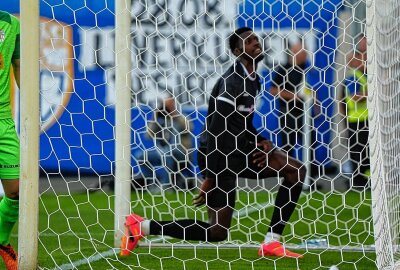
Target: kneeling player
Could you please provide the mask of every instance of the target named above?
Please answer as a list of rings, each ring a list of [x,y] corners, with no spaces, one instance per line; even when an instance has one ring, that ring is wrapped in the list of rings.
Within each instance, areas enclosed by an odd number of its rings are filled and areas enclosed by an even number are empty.
[[[132,214],[126,218],[126,231],[122,241],[121,255],[126,256],[135,248],[142,237],[148,235],[165,235],[180,239],[204,241],[224,241],[228,235],[235,204],[236,189],[238,177],[258,179],[275,176],[284,177],[277,195],[274,210],[268,232],[258,251],[259,256],[275,256],[301,258],[302,255],[289,251],[281,244],[280,239],[286,224],[293,212],[301,193],[303,182],[306,172],[305,167],[299,162],[273,146],[271,142],[259,135],[252,123],[255,100],[260,90],[260,79],[256,72],[257,64],[264,56],[258,38],[250,28],[239,28],[231,36],[229,40],[230,49],[238,59],[217,82],[212,91],[209,102],[208,115],[204,131],[201,137],[198,159],[199,166],[205,178],[199,194],[193,201],[196,207],[206,203],[208,207],[209,223],[193,220],[160,221],[146,220],[138,215]]]

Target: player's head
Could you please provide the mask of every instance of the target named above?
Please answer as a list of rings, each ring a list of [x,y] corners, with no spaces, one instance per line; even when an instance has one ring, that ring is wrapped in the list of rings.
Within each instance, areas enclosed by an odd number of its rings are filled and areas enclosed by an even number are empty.
[[[306,63],[308,55],[307,56],[307,51],[305,50],[303,45],[301,41],[299,41],[289,45],[289,62],[293,63],[295,65],[302,65]]]
[[[248,61],[253,61],[256,63],[262,60],[264,56],[260,42],[258,36],[254,33],[252,29],[247,27],[239,28],[232,33],[229,39],[229,46],[232,53],[237,57],[242,57]]]

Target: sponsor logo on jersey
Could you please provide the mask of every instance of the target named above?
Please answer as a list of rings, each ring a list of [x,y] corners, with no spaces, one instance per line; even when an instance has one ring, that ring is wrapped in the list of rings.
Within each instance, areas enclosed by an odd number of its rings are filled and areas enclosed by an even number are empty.
[[[245,112],[250,113],[254,111],[254,105],[249,106],[251,107],[247,107],[244,105],[241,105],[237,106],[237,111],[241,112]]]
[[[11,164],[13,165],[0,165],[0,168],[7,168],[5,169],[12,168],[19,168],[20,165],[16,164]]]
[[[4,42],[6,36],[4,30],[0,30],[0,42]]]

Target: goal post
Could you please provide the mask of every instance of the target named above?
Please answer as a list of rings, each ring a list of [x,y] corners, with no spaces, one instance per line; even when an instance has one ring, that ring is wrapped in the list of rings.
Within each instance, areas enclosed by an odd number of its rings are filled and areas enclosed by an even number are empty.
[[[367,6],[368,67],[368,91],[370,132],[371,166],[372,194],[372,205],[376,246],[377,262],[378,269],[399,269],[400,265],[400,225],[399,221],[400,209],[399,197],[400,175],[400,159],[398,150],[400,134],[399,122],[400,118],[400,89],[399,85],[400,51],[400,41],[398,33],[400,29],[400,1],[394,0],[368,0]]]
[[[36,269],[38,260],[38,233],[39,215],[38,211],[39,201],[38,197],[39,193],[39,129],[40,125],[39,116],[39,23],[39,0],[27,0],[25,1],[20,1],[21,19],[21,66],[20,75],[21,81],[20,106],[21,110],[20,119],[20,193],[19,198],[20,202],[18,236],[18,255],[19,269]]]
[[[131,81],[131,68],[132,64],[131,53],[131,15],[130,11],[131,5],[131,0],[117,0],[115,12],[115,50],[116,68],[115,91],[116,95],[115,120],[115,210],[115,234],[114,243],[115,247],[120,247],[121,239],[124,229],[125,217],[130,213],[131,189],[131,119],[131,106],[132,102]]]

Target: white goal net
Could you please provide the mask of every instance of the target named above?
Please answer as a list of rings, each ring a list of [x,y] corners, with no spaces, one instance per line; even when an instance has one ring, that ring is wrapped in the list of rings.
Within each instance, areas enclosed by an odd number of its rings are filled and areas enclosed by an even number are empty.
[[[397,140],[397,47],[398,8],[394,1],[332,0],[321,1],[305,0],[264,1],[244,0],[152,0],[114,1],[46,1],[41,1],[40,90],[41,98],[39,242],[38,264],[41,269],[359,269],[393,268],[398,257]],[[121,256],[121,236],[125,233],[123,222],[132,213],[147,219],[138,247]],[[272,231],[286,249],[301,255],[303,259],[268,256],[261,243],[270,241]],[[206,175],[217,178],[217,186],[207,192],[206,203],[218,211],[210,211],[207,206],[195,207],[193,202]],[[264,171],[252,164],[255,145],[261,138],[275,145],[265,163],[256,160]],[[248,26],[258,39],[259,45],[252,45],[252,35],[245,36],[241,33],[237,42],[231,40],[234,30]],[[264,57],[256,65],[258,78],[251,71],[253,59],[251,46],[260,47]],[[0,9],[18,14],[11,2],[0,4]],[[14,114],[18,118],[18,95],[13,92]],[[229,201],[227,217],[220,201]],[[205,153],[203,163],[198,157]],[[224,90],[213,94],[215,88]],[[17,234],[10,241],[15,242]]]
[[[398,202],[399,164],[398,154],[395,147],[399,144],[398,110],[399,101],[399,78],[397,69],[399,65],[398,57],[399,53],[398,37],[397,33],[399,28],[399,3],[395,1],[369,1],[369,14],[374,14],[374,18],[368,20],[368,29],[370,48],[368,55],[371,59],[369,66],[371,76],[369,85],[371,89],[369,98],[371,111],[370,116],[370,125],[371,158],[376,161],[371,163],[373,188],[373,203],[374,225],[376,241],[377,264],[380,269],[397,269],[399,265],[399,206]]]

